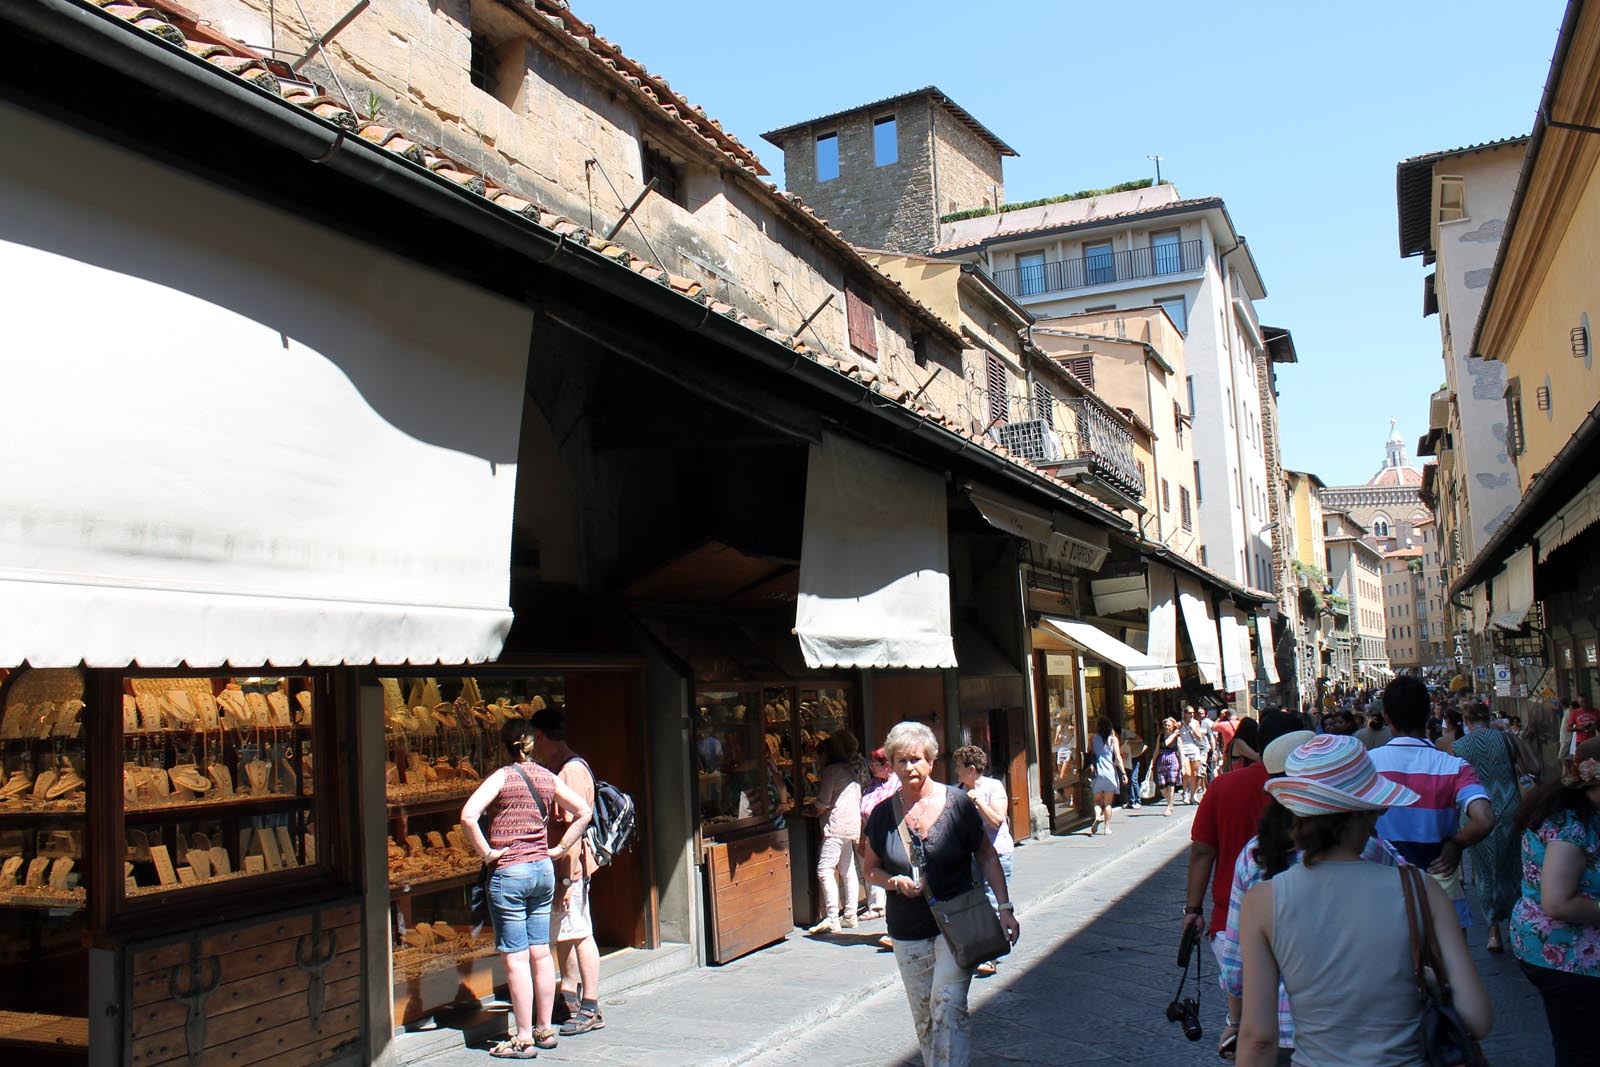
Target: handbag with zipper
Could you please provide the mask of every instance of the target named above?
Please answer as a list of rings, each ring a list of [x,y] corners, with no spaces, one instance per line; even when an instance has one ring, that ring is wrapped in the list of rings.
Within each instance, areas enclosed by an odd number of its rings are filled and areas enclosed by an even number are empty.
[[[915,881],[919,884],[924,897],[959,966],[969,970],[1008,954],[1012,945],[982,887],[977,885],[951,898],[940,900],[934,897],[917,860],[920,850],[915,848],[900,797],[896,794],[892,799],[898,833]]]

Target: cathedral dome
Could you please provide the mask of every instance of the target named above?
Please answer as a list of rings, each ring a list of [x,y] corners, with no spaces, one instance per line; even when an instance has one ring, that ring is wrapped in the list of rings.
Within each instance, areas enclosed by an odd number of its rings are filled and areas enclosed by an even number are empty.
[[[1366,484],[1370,486],[1411,487],[1420,487],[1423,480],[1421,472],[1411,466],[1406,451],[1404,440],[1398,429],[1397,420],[1391,418],[1391,432],[1386,443],[1386,455],[1384,465]]]

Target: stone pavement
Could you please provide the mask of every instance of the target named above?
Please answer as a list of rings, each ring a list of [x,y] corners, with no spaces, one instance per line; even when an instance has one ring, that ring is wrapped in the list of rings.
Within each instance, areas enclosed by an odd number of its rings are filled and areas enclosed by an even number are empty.
[[[1024,928],[1024,939],[995,979],[973,983],[974,1064],[1137,1065],[1141,1067],[1192,1067],[1223,1064],[1214,1051],[1224,1023],[1225,1002],[1215,982],[1215,959],[1208,951],[1203,958],[1205,981],[1201,1000],[1204,1037],[1191,1045],[1163,1014],[1178,981],[1174,950],[1185,888],[1186,840],[1170,834],[1102,869],[1091,880],[1038,910]],[[856,1009],[750,1062],[753,1067],[806,1064],[810,1067],[920,1067],[907,1007],[897,983],[864,1000]],[[1496,1067],[1546,1067],[1553,1062],[1541,1001],[1509,957],[1484,953],[1482,926],[1471,933],[1475,956],[1496,1008],[1496,1024],[1484,1047],[1487,1060]]]
[[[880,920],[834,937],[809,937],[797,930],[783,942],[724,966],[704,968],[668,978],[602,1001],[608,1024],[605,1030],[567,1040],[539,1057],[541,1063],[631,1065],[666,1067],[737,1065],[827,1031],[832,1021],[878,993],[900,994],[892,955],[876,945],[885,928]],[[1149,851],[1165,859],[1185,847],[1192,808],[1180,806],[1172,818],[1163,818],[1158,806],[1117,814],[1114,836],[1090,838],[1083,833],[1023,843],[1017,852],[1012,890],[1023,926],[1023,946],[1044,946],[1058,909],[1082,897],[1104,903],[1106,873]],[[836,1049],[807,1060],[813,1064],[888,1063],[910,1031],[904,1001],[889,998],[874,1012],[882,1053],[845,1054]],[[459,1049],[420,1061],[428,1067],[482,1067],[491,1060],[482,1049]],[[1162,911],[1174,915],[1181,911],[1181,881],[1176,896]],[[1000,975],[1025,969],[1008,963]]]

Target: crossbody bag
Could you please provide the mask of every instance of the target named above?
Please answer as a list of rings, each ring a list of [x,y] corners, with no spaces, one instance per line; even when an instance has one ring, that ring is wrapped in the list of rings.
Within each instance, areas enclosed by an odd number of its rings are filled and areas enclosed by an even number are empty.
[[[1412,969],[1421,1007],[1421,1030],[1424,1063],[1429,1067],[1487,1067],[1481,1048],[1453,1006],[1453,995],[1434,933],[1432,918],[1422,871],[1409,865],[1399,868],[1404,895],[1410,939]]]
[[[947,900],[935,899],[916,857],[903,803],[897,793],[892,801],[899,836],[914,878],[959,966],[969,970],[1008,954],[1012,945],[983,889],[977,885]]]
[[[486,862],[481,865],[477,880],[472,886],[469,896],[470,918],[473,925],[479,926],[489,923],[491,916],[489,905],[489,887],[496,865]],[[524,781],[539,813],[543,825],[548,826],[548,810],[529,776],[519,766],[512,764],[510,768],[515,771]]]

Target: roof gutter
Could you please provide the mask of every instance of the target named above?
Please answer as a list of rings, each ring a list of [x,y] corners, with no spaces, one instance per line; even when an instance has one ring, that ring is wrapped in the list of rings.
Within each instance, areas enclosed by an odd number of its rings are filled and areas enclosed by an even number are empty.
[[[817,391],[849,404],[868,403],[877,416],[957,457],[966,455],[985,472],[1112,529],[1128,528],[1128,522],[1051,485],[1047,480],[880,395],[862,383],[822,365],[598,254],[501,207],[238,78],[223,75],[201,58],[175,48],[107,13],[69,0],[34,0],[26,4],[0,4],[0,24],[20,29],[156,91],[176,97],[232,125],[243,125],[265,140],[372,187],[478,237],[624,301],[689,332],[698,334],[782,374],[797,377]]]

